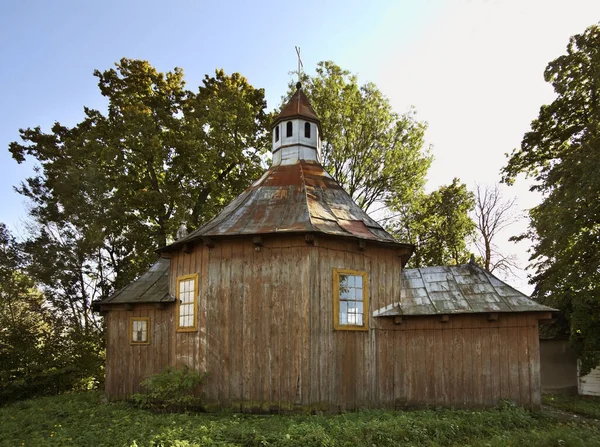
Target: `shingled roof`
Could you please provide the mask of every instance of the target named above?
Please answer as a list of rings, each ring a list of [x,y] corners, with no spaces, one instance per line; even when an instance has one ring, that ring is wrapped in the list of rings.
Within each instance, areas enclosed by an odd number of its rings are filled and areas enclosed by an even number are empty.
[[[552,312],[557,310],[537,303],[522,293],[510,286],[476,264],[467,264],[455,266],[428,267],[416,269],[407,269],[402,272],[401,297],[399,302],[373,312],[373,316],[377,317],[394,316],[409,316],[428,315],[518,312]]]
[[[399,243],[376,222],[365,213],[333,178],[317,162],[301,161],[291,165],[279,165],[272,167],[237,198],[224,208],[222,212],[206,224],[173,244],[162,249],[168,251],[203,237],[215,237],[245,235],[257,235],[273,233],[320,233],[338,236],[344,236],[407,247],[412,252],[413,245]]]
[[[169,294],[169,276],[170,259],[160,258],[140,277],[102,301],[101,304],[147,303],[173,302],[176,299]]]

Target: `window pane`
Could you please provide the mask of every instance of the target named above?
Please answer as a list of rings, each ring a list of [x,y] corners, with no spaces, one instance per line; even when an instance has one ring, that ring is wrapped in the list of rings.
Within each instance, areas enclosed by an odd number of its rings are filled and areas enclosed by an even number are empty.
[[[348,287],[352,287],[351,288],[355,286],[355,278],[357,278],[353,275],[348,275]]]
[[[349,287],[348,286],[348,279],[347,275],[339,275],[339,283],[340,289]]]
[[[358,288],[362,288],[362,280],[363,280],[362,276],[356,276],[355,279],[355,286]]]

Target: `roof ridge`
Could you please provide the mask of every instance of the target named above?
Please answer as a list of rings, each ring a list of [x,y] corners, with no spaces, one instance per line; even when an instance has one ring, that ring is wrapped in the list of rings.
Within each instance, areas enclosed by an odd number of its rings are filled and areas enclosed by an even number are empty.
[[[312,213],[310,212],[310,208],[308,200],[308,193],[306,185],[306,180],[303,167],[303,163],[300,161],[299,165],[300,165],[301,187],[303,188],[304,192],[305,205],[306,205],[308,215],[308,219],[310,227],[313,231],[316,231],[315,227],[312,220]]]

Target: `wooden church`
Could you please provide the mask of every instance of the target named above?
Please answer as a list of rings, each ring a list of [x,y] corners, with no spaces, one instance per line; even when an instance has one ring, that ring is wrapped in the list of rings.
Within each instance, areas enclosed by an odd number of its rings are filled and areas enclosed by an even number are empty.
[[[552,309],[538,304],[474,264],[404,270],[414,246],[400,243],[358,207],[340,185],[320,166],[321,123],[300,86],[275,120],[272,135],[272,166],[216,217],[197,230],[158,250],[161,257],[146,274],[102,302],[107,334],[106,393],[109,399],[125,399],[141,391],[140,382],[168,366],[187,367],[210,373],[202,388],[207,408],[230,408],[241,411],[340,411],[359,408],[399,408],[425,406],[475,407],[495,405],[504,398],[531,409],[540,408],[540,388],[538,322],[551,317]]]

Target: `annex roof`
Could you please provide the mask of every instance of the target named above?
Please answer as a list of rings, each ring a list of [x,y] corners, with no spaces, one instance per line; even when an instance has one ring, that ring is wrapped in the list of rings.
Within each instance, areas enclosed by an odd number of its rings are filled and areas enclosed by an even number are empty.
[[[272,233],[319,233],[338,236],[345,236],[361,239],[392,244],[409,248],[412,253],[412,245],[399,243],[353,201],[349,194],[316,162],[302,160],[294,164],[273,166],[236,199],[224,208],[222,212],[206,224],[162,250],[169,250],[203,237],[214,237],[244,235],[258,235]]]
[[[428,267],[415,269],[407,269],[402,272],[402,278],[400,302],[375,311],[372,315],[376,317],[391,316],[408,316],[429,315],[516,312],[552,312],[558,310],[539,304],[477,265],[475,263],[455,266]]]
[[[169,293],[169,276],[170,259],[160,258],[144,274],[107,298],[100,303],[103,304],[147,303],[172,302],[176,300]]]

